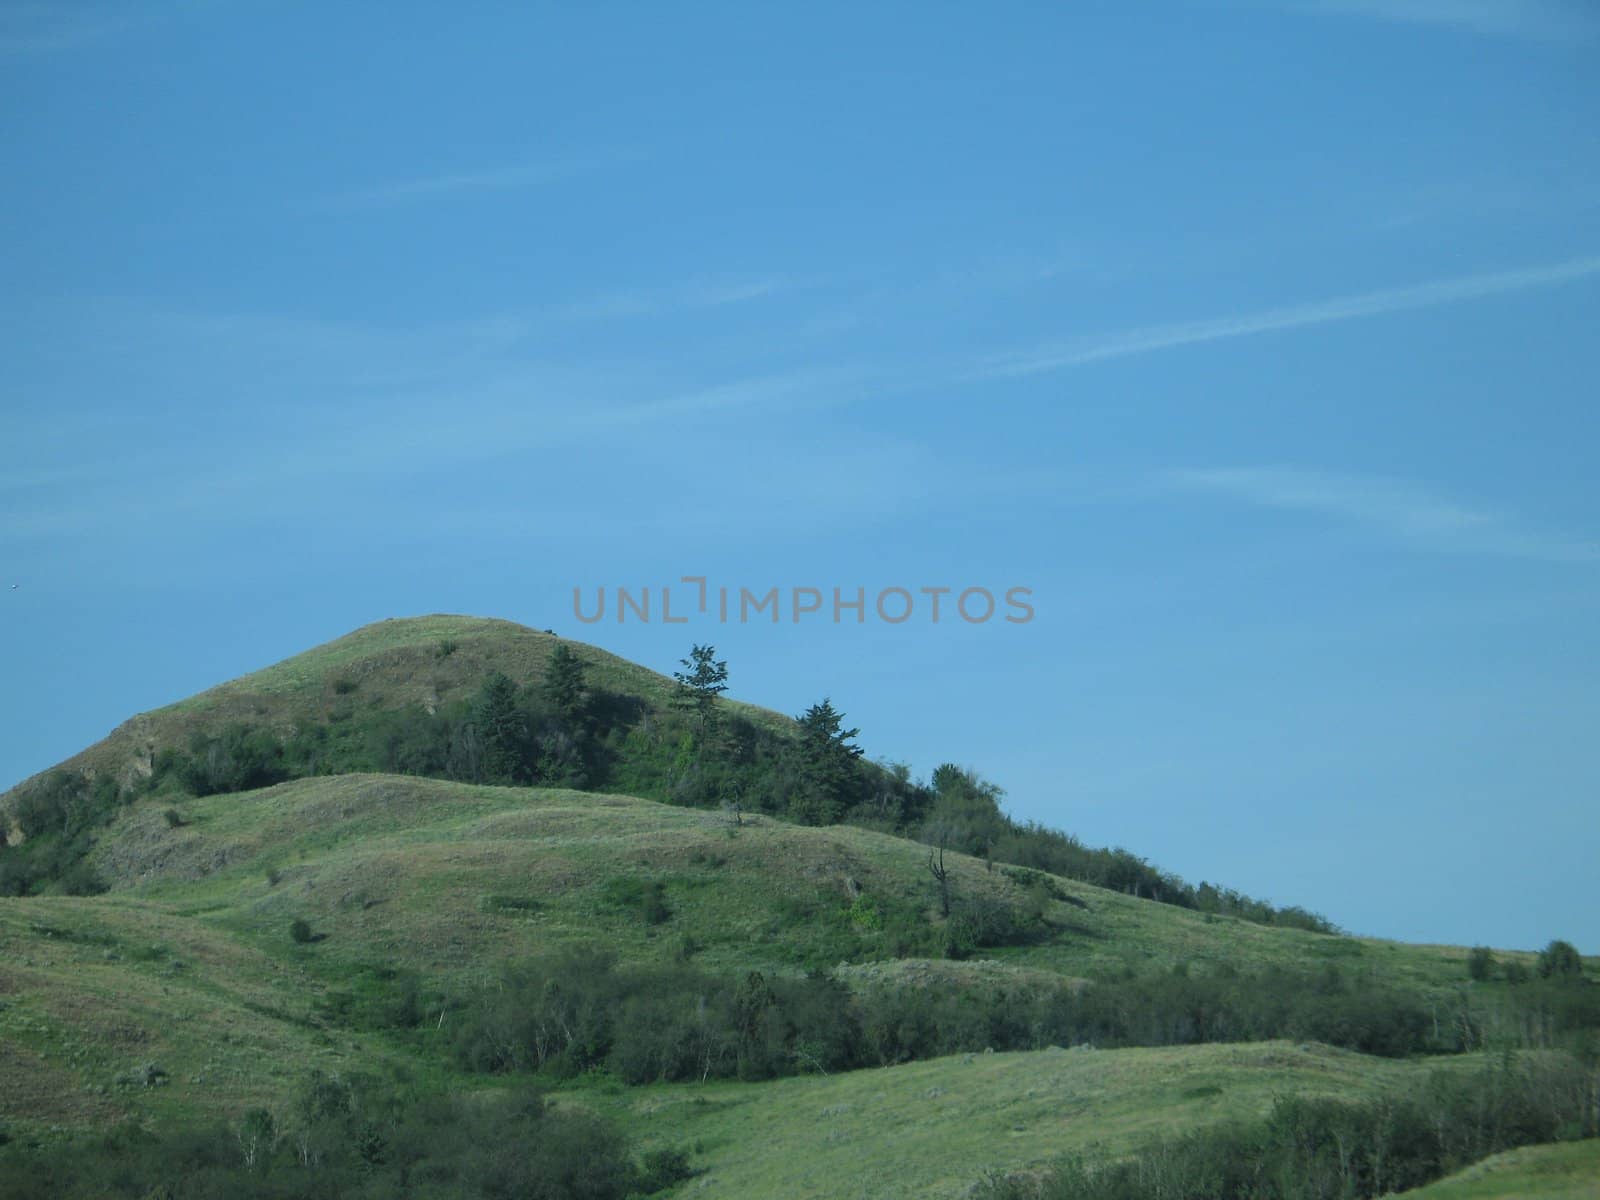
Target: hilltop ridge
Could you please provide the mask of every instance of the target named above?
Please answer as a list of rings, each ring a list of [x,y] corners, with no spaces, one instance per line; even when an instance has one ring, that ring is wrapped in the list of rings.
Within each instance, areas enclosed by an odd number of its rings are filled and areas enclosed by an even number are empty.
[[[432,711],[468,694],[489,670],[501,670],[521,685],[538,682],[553,647],[564,644],[581,659],[597,685],[664,705],[673,693],[674,680],[601,648],[503,619],[450,614],[430,615],[380,619],[288,658],[124,720],[103,738],[64,760],[22,780],[0,795],[0,814],[6,810],[8,800],[37,786],[54,770],[82,770],[93,779],[108,777],[128,788],[151,776],[155,753],[164,746],[180,746],[193,731],[239,721],[264,725],[287,737],[337,711],[340,699],[360,691],[363,707],[402,707],[414,703]],[[771,724],[782,725],[788,718],[754,705],[729,700],[731,706]]]

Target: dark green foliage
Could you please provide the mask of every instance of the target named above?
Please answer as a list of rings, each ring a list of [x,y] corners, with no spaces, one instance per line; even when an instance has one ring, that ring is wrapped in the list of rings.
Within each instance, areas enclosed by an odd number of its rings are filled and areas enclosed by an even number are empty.
[[[696,1173],[690,1165],[687,1154],[681,1149],[668,1147],[648,1152],[643,1155],[636,1183],[637,1189],[647,1195],[654,1194],[694,1177]]]
[[[1538,955],[1538,972],[1541,978],[1582,978],[1582,962],[1578,951],[1570,943],[1558,939],[1550,942]]]
[[[473,704],[472,721],[479,745],[478,782],[508,784],[521,781],[526,775],[524,765],[528,758],[528,726],[518,703],[517,687],[509,677],[496,670],[484,681]]]
[[[1517,1146],[1592,1136],[1600,1132],[1588,1095],[1600,1080],[1571,1058],[1503,1062],[1472,1076],[1438,1074],[1412,1094],[1361,1103],[1303,1096],[1278,1098],[1264,1123],[1216,1127],[1154,1142],[1135,1157],[1097,1164],[1073,1159],[1041,1177],[994,1182],[983,1193],[990,1200],[1165,1200],[1170,1197],[1245,1198],[1252,1200],[1358,1200],[1411,1190],[1497,1152]]]
[[[795,820],[808,824],[830,824],[836,822],[862,799],[868,781],[859,763],[864,751],[851,743],[860,730],[843,728],[843,715],[834,709],[829,699],[825,698],[798,717],[798,743],[795,750],[797,785],[789,803],[789,815]]]
[[[551,654],[540,689],[545,704],[556,719],[570,726],[577,726],[586,715],[584,706],[586,683],[583,663],[566,645],[560,644]]]
[[[297,918],[291,923],[290,930],[291,939],[298,944],[305,944],[313,941],[314,935],[310,925],[304,918]]]
[[[343,1028],[363,1030],[408,1030],[416,1028],[423,1020],[426,1011],[430,1009],[437,1015],[441,1006],[432,996],[425,996],[421,979],[411,972],[384,966],[362,968],[346,973],[349,989],[330,990],[316,1000],[313,1007],[321,1020]]]
[[[80,771],[56,770],[30,786],[19,788],[13,801],[13,819],[26,839],[18,846],[0,845],[0,897],[53,893],[93,895],[106,890],[86,860],[93,845],[93,830],[112,819],[119,804],[119,791],[111,780],[92,782]]]
[[[1468,976],[1475,981],[1488,981],[1494,975],[1495,961],[1493,953],[1488,947],[1479,946],[1473,948],[1469,953],[1467,961]]]
[[[1042,895],[1032,894],[1021,904],[985,893],[959,898],[953,902],[945,928],[945,956],[956,959],[968,957],[978,949],[1023,944],[1049,934],[1049,928],[1044,919],[1044,905]]]
[[[185,822],[180,812],[175,808],[169,808],[164,811],[163,816],[166,823],[169,828],[179,828],[184,826]]]
[[[467,745],[476,741],[467,736],[468,722],[463,713],[455,712],[430,714],[419,706],[412,705],[401,709],[374,714],[363,727],[360,748],[333,767],[337,770],[373,769],[392,773],[462,779],[469,778],[473,765],[468,762]]]
[[[532,1071],[563,1077],[604,1066],[630,1084],[732,1077],[755,1079],[798,1073],[859,1068],[987,1049],[1016,1051],[1085,1044],[1108,1047],[1289,1040],[1321,1042],[1386,1057],[1482,1049],[1489,1026],[1503,1031],[1497,1044],[1546,1048],[1580,1041],[1600,1025],[1600,989],[1551,985],[1499,992],[1487,1000],[1444,1013],[1414,992],[1368,979],[1352,983],[1334,966],[1313,973],[1170,970],[1097,981],[1085,986],[954,990],[888,983],[849,993],[823,974],[788,980],[753,972],[731,978],[694,969],[681,954],[677,966],[619,968],[613,955],[589,949],[535,961],[454,1005],[457,1058],[468,1069],[493,1072]],[[975,923],[962,937],[1017,937],[1017,922],[1030,919],[1026,908],[995,920],[987,935]],[[875,913],[868,923],[894,924],[900,917]],[[840,911],[851,922],[860,901]]]
[[[767,980],[755,974],[736,981],[703,974],[686,967],[618,968],[612,955],[596,951],[576,951],[532,963],[463,1003],[456,1043],[458,1061],[470,1069],[495,1072],[541,1071],[560,1078],[603,1065],[629,1084],[731,1077],[758,1079],[793,1073],[844,1069],[860,1061],[848,996],[838,985],[822,977]]]
[[[186,790],[197,796],[236,792],[269,786],[292,777],[293,773],[285,761],[283,744],[268,731],[236,723],[228,726],[215,736],[197,732],[191,739],[187,756],[180,756],[163,765],[179,778]]]
[[[660,1150],[634,1165],[625,1139],[610,1125],[586,1113],[552,1108],[538,1092],[525,1089],[484,1103],[470,1097],[417,1096],[381,1087],[362,1079],[318,1074],[307,1081],[285,1114],[253,1109],[234,1123],[150,1132],[131,1122],[103,1134],[36,1144],[0,1144],[0,1200],[145,1200],[152,1197],[257,1200],[316,1200],[339,1196],[426,1196],[434,1200],[526,1198],[530,1200],[616,1200],[655,1193],[693,1174],[681,1151]]]

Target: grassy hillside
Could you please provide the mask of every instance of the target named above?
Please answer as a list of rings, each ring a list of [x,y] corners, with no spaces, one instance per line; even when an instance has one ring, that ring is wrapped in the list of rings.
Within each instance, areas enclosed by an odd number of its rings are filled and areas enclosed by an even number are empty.
[[[1141,1050],[1048,1050],[1006,1054],[969,1054],[831,1077],[577,1094],[576,1099],[622,1119],[649,1142],[701,1145],[709,1170],[694,1195],[708,1197],[814,1197],[818,1200],[888,1200],[969,1195],[980,1162],[984,1171],[1019,1174],[1068,1154],[1121,1155],[1160,1134],[1236,1120],[1259,1120],[1281,1093],[1365,1099],[1412,1085],[1428,1070],[1424,1063],[1379,1061],[1332,1048],[1276,1042]]]
[[[0,1121],[16,1129],[99,1126],[130,1116],[178,1120],[210,1112],[236,1114],[255,1106],[280,1102],[295,1080],[311,1069],[345,1070],[384,1062],[389,1051],[358,1035],[333,1032],[314,1019],[311,1003],[324,986],[289,956],[267,954],[210,925],[143,902],[50,898],[0,903],[0,1089]],[[164,1076],[142,1070],[153,1063]]]
[[[693,939],[701,962],[731,969],[795,969],[892,956],[878,932],[842,916],[855,897],[927,911],[935,901],[925,846],[850,826],[806,827],[759,815],[735,825],[721,814],[618,796],[557,790],[479,787],[406,777],[346,776],[293,782],[256,792],[185,801],[180,828],[169,826],[160,802],[136,804],[102,836],[96,862],[114,889],[265,942],[277,939],[293,917],[305,917],[330,937],[317,953],[332,962],[380,954],[400,964],[470,971],[487,957],[600,939],[627,957],[662,958],[677,954],[682,937]],[[1324,936],[1177,909],[1069,881],[1055,880],[1044,908],[1047,936],[985,955],[1070,977],[1181,963],[1315,968],[1330,962],[1426,984],[1451,984],[1465,978],[1463,950]],[[1033,876],[951,853],[946,858],[956,893],[1022,900]],[[654,926],[609,897],[619,879],[662,883],[672,916]]]
[[[831,971],[855,991],[902,985],[938,993],[1016,994],[1177,967],[1363,972],[1447,998],[1464,987],[1464,950],[1322,936],[1199,914],[1079,884],[1054,880],[1036,936],[959,962],[898,958],[885,930],[852,919],[866,903],[933,927],[938,921],[925,847],[858,828],[807,828],[764,817],[734,825],[722,815],[623,797],[551,790],[479,787],[403,777],[353,776],[291,782],[258,792],[191,800],[174,828],[156,799],[133,804],[103,833],[96,855],[114,890],[99,897],[36,897],[0,903],[0,1027],[12,1076],[29,1082],[10,1096],[7,1117],[51,1122],[98,1121],[112,1111],[179,1112],[190,1104],[235,1113],[267,1099],[307,1064],[408,1058],[452,1032],[441,1002],[420,1031],[401,1039],[351,1028],[336,1018],[342,998],[385,996],[399,971],[419,977],[433,999],[492,980],[500,965],[574,945],[603,944],[629,962],[692,965],[714,973]],[[1039,895],[1036,881],[965,855],[947,857],[956,893],[1016,900]],[[640,915],[630,883],[661,884],[667,913],[654,923]],[[159,1062],[170,1078],[159,1088],[129,1087],[116,1079],[147,1061]],[[300,946],[288,934],[293,920],[306,920],[319,939]]]
[[[1234,896],[1208,912],[1147,864],[1004,822],[992,786],[960,772],[928,786],[891,782],[908,806],[893,821],[874,808],[888,774],[828,776],[856,797],[844,823],[798,823],[815,809],[720,809],[704,801],[749,778],[803,793],[807,777],[802,726],[768,711],[728,704],[721,732],[699,729],[673,700],[673,682],[608,654],[503,622],[436,617],[381,623],[132,722],[66,764],[73,787],[35,780],[7,795],[13,807],[52,787],[61,826],[0,846],[0,867],[55,848],[96,894],[74,895],[59,871],[30,893],[0,899],[0,1138],[72,1161],[71,1138],[131,1120],[161,1134],[223,1121],[206,1154],[233,1154],[234,1132],[263,1113],[309,1137],[304,1097],[313,1072],[399,1106],[391,1135],[445,1093],[457,1096],[455,1153],[468,1154],[478,1116],[539,1142],[513,1083],[535,1069],[573,1132],[595,1113],[647,1150],[689,1149],[700,1174],[681,1193],[714,1196],[958,1196],[989,1170],[1022,1187],[1068,1153],[1116,1160],[1161,1133],[1258,1120],[1285,1094],[1365,1100],[1414,1088],[1444,1054],[1461,1071],[1494,1050],[1565,1047],[1600,1026],[1593,962],[1573,961],[1573,978],[1515,981],[1537,970],[1534,954],[1499,953],[1490,979],[1470,980],[1468,950],[1324,934]],[[605,790],[483,784],[397,773],[314,774],[248,790],[187,791],[162,756],[214,754],[219,730],[243,726],[298,745],[313,731],[336,763],[394,715],[455,711],[450,737],[477,738],[493,673],[544,749],[579,730],[616,773],[683,801],[671,804]],[[582,658],[589,702],[629,716],[605,733],[595,709],[554,725],[536,686],[559,644]],[[1112,867],[1113,888],[1037,867],[1062,863]],[[940,853],[925,841],[948,822],[965,832]],[[350,1111],[317,1128],[366,1136]],[[114,1175],[120,1148],[93,1151]]]
[[[1564,1144],[1526,1147],[1501,1153],[1437,1183],[1405,1193],[1406,1200],[1591,1200],[1600,1194],[1600,1140],[1589,1140]]]
[[[571,1100],[619,1117],[649,1143],[701,1145],[709,1170],[692,1193],[708,1199],[775,1196],[824,1200],[886,1200],[966,1196],[979,1172],[1023,1173],[1071,1152],[1115,1156],[1131,1151],[1153,1135],[1264,1116],[1276,1095],[1289,1093],[1350,1098],[1378,1096],[1413,1084],[1427,1069],[1422,1063],[1382,1062],[1325,1047],[1266,1044],[1105,1051],[1069,1050],[966,1055],[838,1076],[788,1079],[764,1084],[726,1084],[637,1089],[601,1095],[579,1092]]]
[[[312,725],[344,719],[356,711],[398,710],[415,704],[430,712],[470,696],[490,671],[499,670],[521,685],[541,680],[553,647],[564,644],[583,661],[593,686],[662,706],[672,697],[673,680],[598,648],[502,620],[447,615],[380,621],[276,664],[126,721],[104,739],[52,768],[80,771],[130,787],[150,775],[159,749],[186,746],[192,734],[243,722],[287,737]],[[772,728],[789,728],[788,718],[755,706],[729,701],[736,710]],[[43,773],[24,781],[0,798],[0,813],[13,795],[40,783]]]

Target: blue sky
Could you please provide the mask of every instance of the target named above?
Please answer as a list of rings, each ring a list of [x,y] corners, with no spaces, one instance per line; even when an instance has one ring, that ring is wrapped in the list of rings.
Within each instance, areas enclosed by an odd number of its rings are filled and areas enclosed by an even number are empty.
[[[1259,0],[1200,4],[683,6],[0,1],[0,319],[0,558],[6,688],[0,701],[0,787],[46,767],[143,711],[385,616],[467,611],[557,629],[668,671],[693,640],[716,642],[740,696],[792,712],[830,694],[878,758],[971,764],[1006,787],[1012,812],[1386,937],[1532,947],[1559,935],[1600,953],[1600,736],[1600,407],[1600,11],[1585,0]],[[1031,587],[1030,623],[578,624],[572,588],[663,586],[691,573],[734,587]]]

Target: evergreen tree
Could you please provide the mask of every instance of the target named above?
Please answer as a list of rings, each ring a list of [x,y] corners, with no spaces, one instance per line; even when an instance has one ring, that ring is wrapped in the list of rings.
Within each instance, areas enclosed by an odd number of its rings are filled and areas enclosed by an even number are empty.
[[[479,775],[482,782],[506,784],[515,782],[524,774],[526,726],[517,704],[516,684],[502,672],[495,671],[484,682],[473,705],[473,723],[476,727],[480,745]]]
[[[800,792],[791,803],[792,814],[806,823],[825,824],[837,821],[856,799],[861,778],[857,762],[863,754],[862,748],[851,744],[860,730],[843,728],[843,717],[826,698],[797,718],[800,736],[798,748],[801,783]]]
[[[549,708],[563,724],[574,728],[583,717],[586,682],[583,662],[563,644],[557,646],[550,656],[541,687],[541,695]]]

